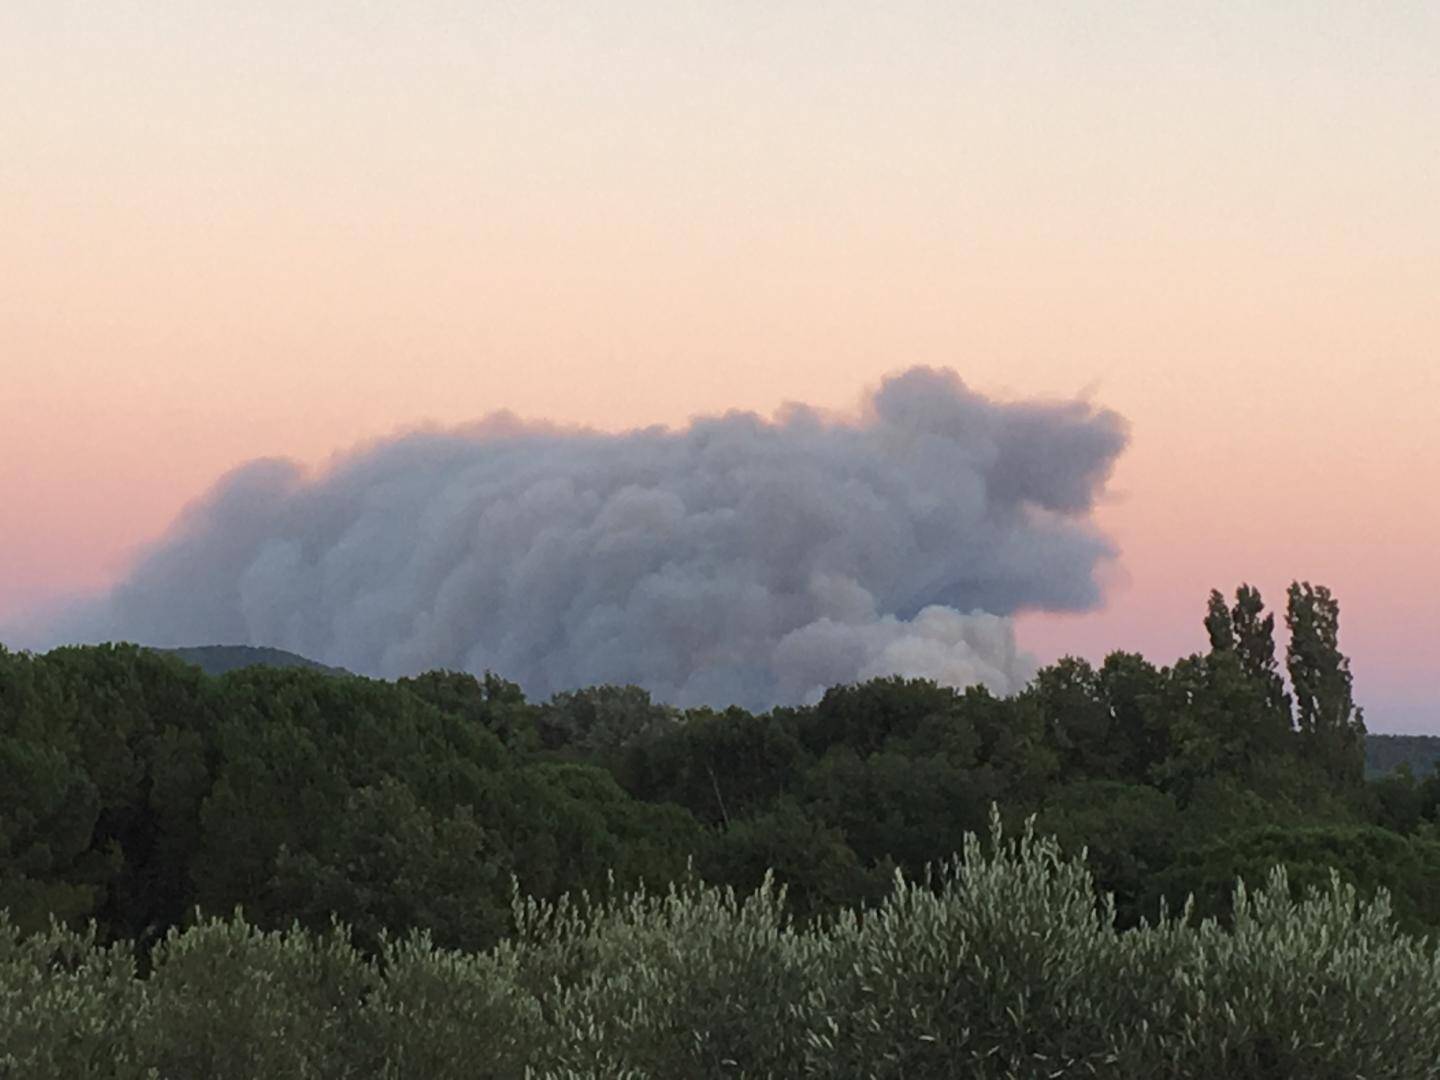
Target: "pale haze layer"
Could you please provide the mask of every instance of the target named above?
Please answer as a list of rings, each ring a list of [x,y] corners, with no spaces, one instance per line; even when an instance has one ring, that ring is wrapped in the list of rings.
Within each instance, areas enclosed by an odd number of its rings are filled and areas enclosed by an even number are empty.
[[[1091,394],[1130,421],[1132,439],[1094,516],[1122,553],[1100,570],[1102,607],[1082,614],[1020,614],[1018,640],[1041,659],[1130,648],[1163,663],[1202,647],[1205,593],[1250,580],[1274,605],[1293,577],[1328,584],[1342,602],[1341,636],[1372,729],[1439,731],[1440,309],[1440,4],[1258,4],[916,0],[721,4],[328,0],[164,3],[7,0],[0,7],[0,623],[61,594],[104,589],[128,576],[137,554],[222,473],[262,455],[319,465],[337,448],[429,421],[450,428],[501,409],[612,433],[741,408],[769,417],[785,400],[843,409],[887,374],[919,364],[952,369],[994,401]]]
[[[765,706],[814,700],[830,685],[894,673],[1013,693],[1034,670],[1016,648],[1008,615],[1022,609],[1085,610],[1099,602],[1095,568],[1115,551],[1085,520],[1126,438],[1120,418],[1082,403],[996,405],[973,393],[952,373],[917,369],[887,380],[851,420],[792,405],[771,423],[746,412],[699,420],[686,427],[611,434],[528,425],[502,415],[457,431],[417,433],[376,443],[311,476],[291,461],[259,460],[224,478],[110,596],[72,611],[51,634],[60,641],[133,640],[160,645],[217,642],[277,645],[364,673],[395,676],[436,668],[502,672],[536,696],[598,683],[635,683],[676,704]]]

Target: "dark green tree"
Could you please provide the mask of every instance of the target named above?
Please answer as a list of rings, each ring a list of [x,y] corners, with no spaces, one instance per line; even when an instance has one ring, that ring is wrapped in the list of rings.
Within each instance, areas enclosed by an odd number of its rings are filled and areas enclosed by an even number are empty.
[[[649,691],[637,686],[604,684],[556,694],[540,708],[536,720],[543,747],[563,751],[572,756],[618,765],[626,748],[639,741],[659,736],[674,728],[679,718],[678,711],[670,706],[652,701]]]
[[[1067,850],[1077,854],[1083,849],[1098,887],[1114,895],[1121,925],[1135,925],[1141,915],[1155,915],[1141,909],[1153,876],[1169,864],[1181,837],[1182,816],[1172,797],[1152,787],[1113,781],[1084,781],[1057,788],[1037,817],[1040,831],[1054,835]]]
[[[1316,826],[1284,827],[1270,825],[1244,830],[1179,851],[1173,865],[1155,878],[1156,887],[1168,897],[1174,910],[1191,894],[1196,898],[1197,914],[1226,916],[1237,877],[1255,889],[1262,884],[1273,865],[1285,865],[1291,887],[1298,897],[1306,887],[1324,886],[1333,868],[1366,896],[1383,887],[1391,894],[1397,919],[1410,931],[1433,931],[1440,923],[1440,891],[1434,887],[1440,876],[1440,843],[1422,836],[1407,836],[1375,826]]]
[[[1266,613],[1260,591],[1247,584],[1243,584],[1237,589],[1235,604],[1231,612],[1236,652],[1246,673],[1264,687],[1270,722],[1277,732],[1288,734],[1292,728],[1291,703],[1276,656],[1274,637],[1275,619],[1273,613]]]
[[[912,755],[889,749],[862,759],[846,746],[832,748],[807,776],[807,813],[839,830],[864,865],[873,866],[889,859],[909,873],[919,875],[926,864],[950,857],[960,849],[964,834],[983,826],[996,793],[993,776],[937,754]]]
[[[358,943],[371,952],[378,950],[382,932],[398,933],[423,926],[440,946],[473,950],[490,949],[509,928],[510,867],[495,838],[480,826],[467,805],[439,818],[418,801],[411,787],[389,777],[375,786],[353,789],[333,810],[336,827],[314,850],[281,849],[276,856],[273,875],[264,892],[270,910],[313,928],[323,928],[334,914],[352,929]]]
[[[1111,708],[1103,693],[1101,676],[1087,660],[1067,656],[1040,671],[1022,696],[1037,701],[1045,719],[1047,738],[1058,754],[1063,780],[1117,778],[1121,772],[1126,749],[1118,745]]]
[[[1172,735],[1168,715],[1162,707],[1166,675],[1138,653],[1114,652],[1109,654],[1099,671],[1099,692],[1110,714],[1110,735],[1120,776],[1129,783],[1151,783],[1156,769],[1172,752]]]
[[[1362,710],[1355,704],[1348,658],[1339,649],[1339,606],[1327,587],[1297,581],[1289,586],[1286,620],[1290,633],[1287,664],[1295,696],[1298,726],[1307,743],[1307,753],[1336,781],[1356,785],[1363,779],[1365,727]]]
[[[1260,592],[1250,584],[1243,584],[1236,590],[1234,606],[1227,607],[1223,595],[1217,590],[1211,590],[1205,622],[1211,645],[1211,656],[1232,655],[1238,660],[1241,672],[1261,690],[1264,707],[1255,713],[1254,747],[1257,752],[1280,753],[1286,750],[1292,726],[1291,705],[1275,654],[1274,632],[1275,616],[1266,612]]]
[[[883,874],[868,875],[839,830],[806,813],[788,797],[756,816],[714,832],[696,864],[705,880],[749,891],[761,884],[768,870],[787,891],[790,908],[801,919],[832,912],[861,898],[881,895],[888,882]]]
[[[961,693],[951,687],[943,687],[930,680],[893,676],[829,689],[816,707],[801,719],[800,737],[809,750],[818,756],[833,745],[843,744],[863,757],[880,750],[891,737],[907,738],[929,719],[951,715],[959,708]]]
[[[482,678],[463,672],[436,670],[411,678],[401,678],[397,684],[446,713],[460,717],[493,733],[513,752],[529,753],[539,749],[540,739],[537,727],[538,706],[528,704],[520,686],[487,671]]]
[[[1028,811],[1038,807],[1060,772],[1060,756],[1048,735],[1046,718],[1036,694],[1022,694],[1004,698],[996,697],[982,686],[967,688],[958,705],[958,714],[979,738],[977,776],[986,776],[1002,805]]]
[[[128,936],[146,940],[184,913],[190,896],[185,868],[196,844],[198,806],[209,785],[202,744],[211,722],[212,700],[205,677],[177,660],[127,644],[57,649],[43,656],[0,652],[0,895],[0,906],[9,906],[20,921],[45,923],[51,913],[64,920],[95,919],[100,937]]]
[[[1375,810],[1374,816],[1376,823],[1384,828],[1407,834],[1415,832],[1424,817],[1425,802],[1421,784],[1417,782],[1408,764],[1402,764],[1393,773],[1369,782],[1370,793],[1374,800]]]
[[[1212,651],[1232,651],[1236,643],[1231,614],[1223,594],[1218,590],[1212,589],[1209,595],[1205,624]]]
[[[807,759],[788,717],[755,716],[736,706],[721,712],[708,709],[689,710],[682,721],[656,738],[640,740],[628,747],[619,777],[633,796],[652,802],[673,802],[687,808],[700,822],[710,825],[728,824],[732,819],[751,815],[797,786]]]

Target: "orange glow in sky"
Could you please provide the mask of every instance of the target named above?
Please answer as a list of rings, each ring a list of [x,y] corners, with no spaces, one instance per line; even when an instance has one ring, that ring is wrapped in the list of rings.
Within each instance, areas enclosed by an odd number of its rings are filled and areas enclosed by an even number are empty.
[[[789,399],[845,409],[885,373],[919,363],[953,368],[981,392],[1009,398],[1086,396],[1127,416],[1134,432],[1099,518],[1122,547],[1102,612],[1022,618],[1022,640],[1041,657],[1134,648],[1161,662],[1200,647],[1205,593],[1252,580],[1274,604],[1292,577],[1327,583],[1342,601],[1342,635],[1373,730],[1440,730],[1440,559],[1440,35],[1440,6],[848,2],[775,4],[354,2],[152,4],[9,0],[0,10],[0,487],[0,622],[54,595],[103,586],[226,468],[261,455],[312,461],[403,426],[458,423],[498,409],[614,430],[740,407],[769,413]]]

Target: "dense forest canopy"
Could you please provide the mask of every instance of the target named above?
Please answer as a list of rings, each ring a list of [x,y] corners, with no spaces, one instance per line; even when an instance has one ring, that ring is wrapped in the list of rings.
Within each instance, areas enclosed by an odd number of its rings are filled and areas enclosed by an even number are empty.
[[[707,882],[750,890],[773,870],[802,919],[880,898],[897,868],[913,875],[957,850],[965,833],[982,829],[992,803],[1012,825],[1032,814],[1072,852],[1084,849],[1100,886],[1114,894],[1123,925],[1194,894],[1202,912],[1222,913],[1236,873],[1259,875],[1278,861],[1307,883],[1331,865],[1367,893],[1386,886],[1407,926],[1435,926],[1440,778],[1401,771],[1366,783],[1364,725],[1338,641],[1338,604],[1325,588],[1296,583],[1286,598],[1287,648],[1278,653],[1274,620],[1253,588],[1211,595],[1205,619],[1211,649],[1160,668],[1137,654],[1114,653],[1098,666],[1066,657],[1011,697],[893,677],[834,687],[815,705],[767,711],[668,708],[639,687],[595,686],[532,702],[505,678],[438,671],[390,683],[296,667],[253,666],[211,678],[176,657],[126,645],[61,648],[44,655],[0,652],[0,903],[22,929],[95,921],[102,939],[152,942],[199,910],[223,915],[240,906],[259,927],[324,926],[336,914],[371,944],[385,931],[424,927],[444,946],[486,948],[509,932],[511,885],[536,898],[677,880],[689,865]]]

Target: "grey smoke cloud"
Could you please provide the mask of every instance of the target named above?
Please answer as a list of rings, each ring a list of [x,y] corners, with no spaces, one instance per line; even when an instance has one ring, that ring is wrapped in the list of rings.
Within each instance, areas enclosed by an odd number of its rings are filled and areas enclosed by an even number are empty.
[[[678,430],[658,428],[611,434],[524,423],[503,413],[460,430],[406,434],[365,446],[313,476],[289,460],[255,460],[219,480],[109,595],[69,613],[53,634],[65,640],[127,639],[158,645],[241,643],[273,645],[364,673],[393,676],[436,667],[497,671],[536,695],[602,682],[641,684],[662,701],[759,706],[810,699],[824,686],[892,672],[1009,692],[1030,677],[1031,663],[1017,651],[1009,615],[1024,609],[1083,610],[1099,602],[1096,569],[1117,552],[1087,518],[1127,437],[1121,417],[1083,402],[999,404],[973,392],[952,372],[918,368],[887,379],[848,420],[792,404],[770,421],[746,412],[699,419]]]

